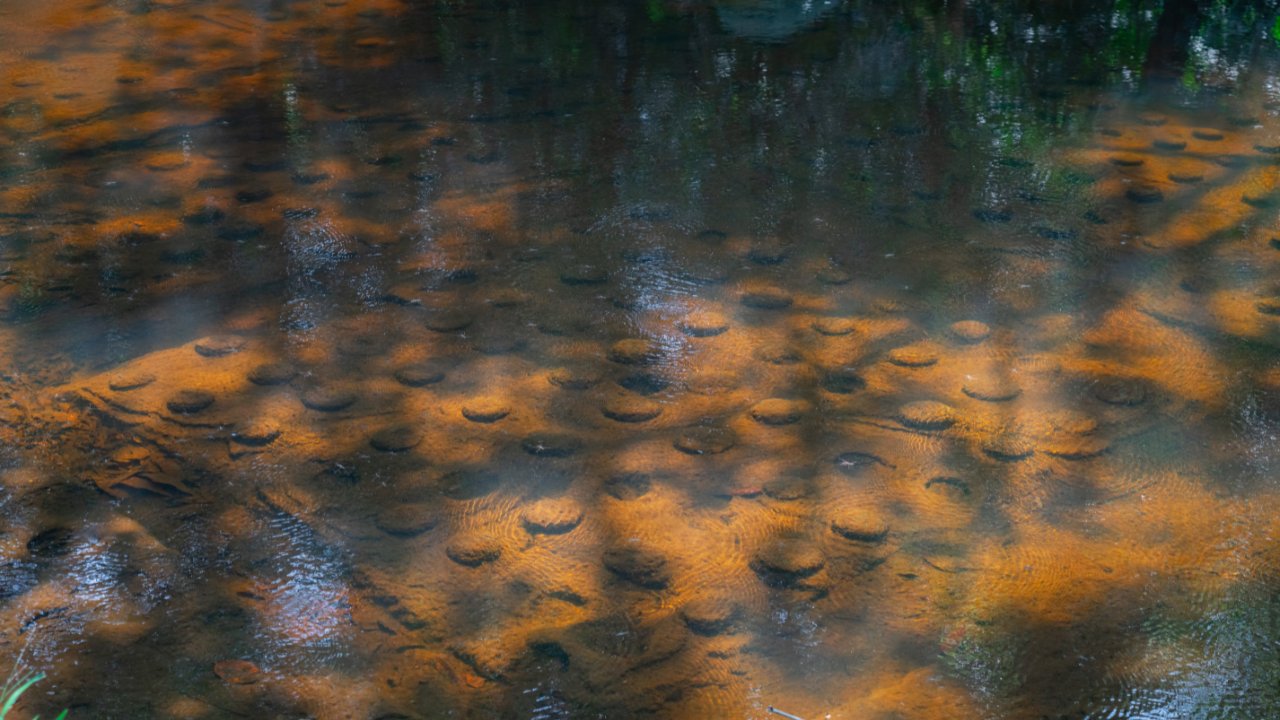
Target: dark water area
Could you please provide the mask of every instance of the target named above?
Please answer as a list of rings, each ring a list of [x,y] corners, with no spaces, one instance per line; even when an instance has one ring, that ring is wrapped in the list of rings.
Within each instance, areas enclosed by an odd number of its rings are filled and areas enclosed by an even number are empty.
[[[805,719],[1280,718],[1280,4],[1272,2],[1089,0],[1053,2],[531,2],[12,0],[0,9],[0,671],[46,673],[13,714],[91,718],[772,718],[771,706]]]

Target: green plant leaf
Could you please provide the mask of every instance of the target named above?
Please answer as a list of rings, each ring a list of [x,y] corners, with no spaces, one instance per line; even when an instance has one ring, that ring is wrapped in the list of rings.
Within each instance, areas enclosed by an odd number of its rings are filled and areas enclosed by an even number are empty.
[[[22,694],[34,684],[44,679],[44,674],[38,673],[19,683],[4,699],[4,704],[0,708],[0,720],[5,719],[19,699]]]
[[[650,21],[654,23],[660,22],[664,19],[666,14],[662,4],[661,0],[650,0],[647,5],[646,9],[646,13]]]

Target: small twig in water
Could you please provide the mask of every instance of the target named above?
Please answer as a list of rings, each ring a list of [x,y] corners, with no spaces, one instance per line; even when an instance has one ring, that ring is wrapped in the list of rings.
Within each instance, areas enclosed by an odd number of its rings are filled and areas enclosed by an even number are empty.
[[[787,718],[790,720],[803,720],[803,719],[793,714],[781,710],[772,706],[768,706],[766,711]]]

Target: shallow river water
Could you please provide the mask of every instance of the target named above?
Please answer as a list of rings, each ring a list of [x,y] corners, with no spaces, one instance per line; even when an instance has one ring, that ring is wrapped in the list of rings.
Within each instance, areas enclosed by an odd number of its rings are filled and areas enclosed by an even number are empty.
[[[547,0],[6,0],[0,7],[0,669],[46,673],[14,714],[90,718],[769,718],[772,706],[804,719],[1280,718],[1280,4],[1201,1]]]

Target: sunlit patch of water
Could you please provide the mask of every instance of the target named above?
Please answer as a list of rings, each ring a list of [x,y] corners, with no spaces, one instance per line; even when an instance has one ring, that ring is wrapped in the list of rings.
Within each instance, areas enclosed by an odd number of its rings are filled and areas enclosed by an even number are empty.
[[[346,583],[348,571],[345,564],[334,548],[325,545],[311,529],[295,518],[284,515],[276,515],[267,519],[264,529],[261,566],[253,575],[254,592],[260,597],[257,619],[264,644],[257,650],[280,671],[301,661],[304,666],[312,662],[332,662],[346,655],[351,641],[350,590]]]
[[[1277,475],[1275,471],[1280,465],[1280,421],[1264,410],[1258,398],[1250,394],[1238,406],[1234,420],[1237,438],[1236,443],[1250,471],[1258,478],[1273,478]]]
[[[114,551],[100,539],[77,547],[69,557],[70,571],[75,579],[75,584],[70,591],[77,600],[85,604],[85,609],[91,612],[97,608],[123,602],[126,599],[119,594],[123,587],[125,560],[118,551]]]

